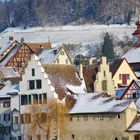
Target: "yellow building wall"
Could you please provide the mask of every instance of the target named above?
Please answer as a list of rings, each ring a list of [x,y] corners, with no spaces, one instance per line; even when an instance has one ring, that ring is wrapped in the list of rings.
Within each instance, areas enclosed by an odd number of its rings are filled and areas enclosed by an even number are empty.
[[[100,66],[99,64],[99,69],[96,75],[96,79],[94,83],[94,92],[100,93],[101,92],[107,92],[109,96],[110,95],[114,96],[115,95],[114,86],[114,82],[112,78],[112,74],[109,70],[109,65],[107,63],[106,57],[102,57],[101,62]],[[102,82],[104,79],[107,83],[107,90],[105,91],[103,91],[102,86]]]
[[[133,104],[131,104],[124,112],[116,114],[117,113],[97,114],[87,114],[86,116],[81,114],[82,115],[72,115],[72,121],[69,120],[68,125],[69,130],[68,130],[67,134],[63,135],[64,136],[59,139],[62,140],[73,140],[72,135],[73,133],[74,135],[74,139],[77,140],[115,140],[115,138],[118,138],[118,140],[123,140],[123,138],[130,138],[126,140],[134,140],[134,134],[126,132],[124,131],[128,128],[127,126],[131,124],[136,114],[136,109],[133,110],[135,111],[131,111],[132,108],[136,108],[137,107]],[[133,113],[134,114],[129,114],[129,113]],[[87,118],[88,116],[88,120]]]
[[[132,80],[136,80],[137,78],[130,67],[129,66],[127,62],[125,61],[127,60],[124,60],[119,68],[113,78],[115,86],[116,87],[117,87],[119,86],[117,85],[122,83],[122,80],[119,79],[119,74],[129,74],[130,75],[130,79],[128,80],[127,81],[127,87],[131,82]]]
[[[70,61],[68,56],[64,49],[62,48],[61,48],[58,54],[57,58],[55,62],[55,64],[62,64],[71,65],[71,61]]]

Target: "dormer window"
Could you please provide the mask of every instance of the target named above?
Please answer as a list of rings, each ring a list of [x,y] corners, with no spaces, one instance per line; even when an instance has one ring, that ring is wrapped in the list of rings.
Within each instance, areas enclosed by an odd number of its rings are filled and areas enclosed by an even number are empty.
[[[106,72],[104,70],[104,77],[106,77]]]
[[[35,70],[36,69],[32,68],[32,76],[35,76]]]
[[[57,50],[54,50],[54,54],[57,54]]]

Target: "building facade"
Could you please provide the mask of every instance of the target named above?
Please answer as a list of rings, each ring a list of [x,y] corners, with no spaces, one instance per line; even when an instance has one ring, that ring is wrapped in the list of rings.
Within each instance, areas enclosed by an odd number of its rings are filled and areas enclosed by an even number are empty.
[[[96,79],[94,83],[94,90],[95,88],[94,92],[98,93],[98,92],[100,93],[105,92],[109,95],[110,95],[114,96],[115,94],[114,87],[114,83],[112,78],[112,74],[109,70],[109,65],[107,63],[106,57],[102,57],[101,60],[99,67],[98,66],[98,71],[96,75]]]

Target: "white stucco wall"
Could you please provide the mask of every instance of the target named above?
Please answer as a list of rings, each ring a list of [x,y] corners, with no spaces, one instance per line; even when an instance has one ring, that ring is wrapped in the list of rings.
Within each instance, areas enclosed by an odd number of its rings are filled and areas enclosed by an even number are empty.
[[[36,94],[47,93],[47,99],[50,98],[57,98],[57,96],[46,73],[45,73],[43,68],[38,60],[38,59],[34,54],[31,59],[28,63],[28,65],[25,69],[25,73],[22,76],[22,81],[20,83],[20,90],[19,95],[29,95]],[[24,135],[24,139],[27,139],[28,135],[32,135],[33,136],[33,140],[36,140],[38,134],[41,134],[42,137],[41,140],[46,140],[46,134],[43,133],[41,129],[37,129],[36,132],[36,134],[31,134],[30,131],[30,124],[21,124],[21,134]],[[28,87],[28,81],[31,80],[38,80],[36,79],[41,79],[42,81],[42,88],[40,89],[36,89],[30,90]],[[31,114],[34,112],[32,112],[33,110],[32,105],[20,105],[20,114],[24,114],[27,113]],[[32,76],[32,68],[36,69],[35,70],[35,76]]]

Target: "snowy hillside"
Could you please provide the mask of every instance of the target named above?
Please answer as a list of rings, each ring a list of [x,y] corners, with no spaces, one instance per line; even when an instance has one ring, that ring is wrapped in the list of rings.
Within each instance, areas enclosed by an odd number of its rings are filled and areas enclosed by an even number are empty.
[[[17,28],[8,28],[0,34],[0,46],[3,47],[7,46],[9,41],[9,36],[13,36],[14,38],[14,40],[16,40],[20,41],[21,37],[24,37],[25,42],[47,42],[49,38],[53,44],[53,46],[56,46],[56,44],[80,44],[80,43],[84,46],[88,45],[93,46],[96,44],[100,43],[103,41],[103,37],[104,33],[108,32],[114,36],[112,37],[118,40],[123,40],[124,37],[127,36],[130,38],[132,38],[131,34],[133,33],[136,28],[135,25],[128,26],[126,25],[84,25],[82,26],[63,26],[47,27],[41,28],[43,27],[29,28],[25,29]]]

